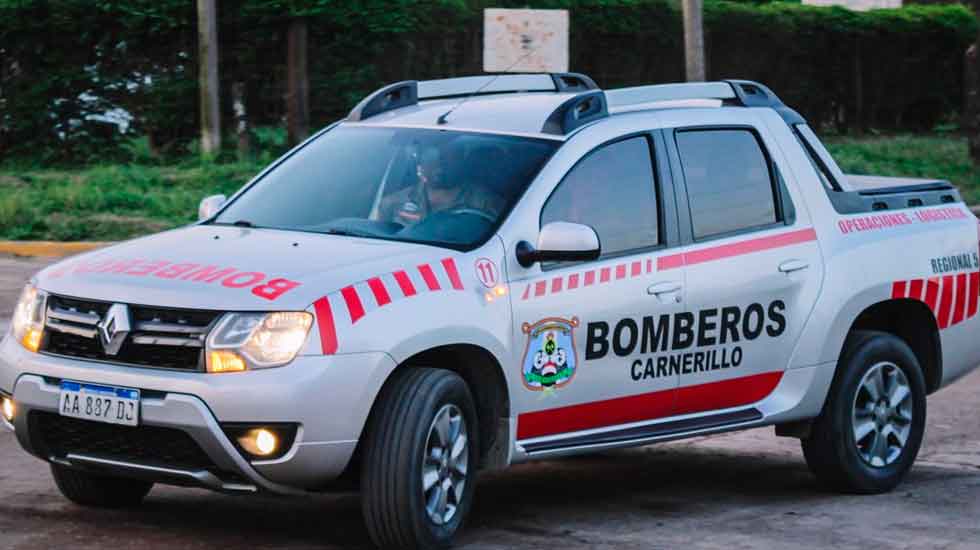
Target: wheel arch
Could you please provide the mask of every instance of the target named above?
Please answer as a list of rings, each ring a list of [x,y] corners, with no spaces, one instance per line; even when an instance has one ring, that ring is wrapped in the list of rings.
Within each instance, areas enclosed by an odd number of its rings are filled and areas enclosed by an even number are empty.
[[[943,375],[942,354],[938,323],[932,311],[921,301],[901,298],[883,301],[872,304],[860,312],[851,324],[847,335],[857,330],[874,330],[890,333],[900,338],[909,345],[922,367],[928,393],[932,393],[940,387]],[[844,351],[843,346],[839,356],[843,356]]]

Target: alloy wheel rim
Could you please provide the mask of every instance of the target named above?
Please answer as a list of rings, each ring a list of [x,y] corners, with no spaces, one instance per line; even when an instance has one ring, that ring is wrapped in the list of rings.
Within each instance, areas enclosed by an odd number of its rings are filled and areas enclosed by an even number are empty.
[[[871,367],[860,382],[854,399],[852,417],[852,426],[855,444],[858,452],[864,462],[875,468],[883,468],[896,462],[901,456],[907,444],[912,425],[913,413],[912,391],[907,376],[898,366],[890,362],[880,362]]]
[[[436,414],[430,426],[426,442],[421,472],[423,499],[427,513],[431,521],[437,525],[444,525],[454,518],[462,501],[467,480],[468,466],[468,439],[465,419],[460,408],[453,404],[446,404]]]

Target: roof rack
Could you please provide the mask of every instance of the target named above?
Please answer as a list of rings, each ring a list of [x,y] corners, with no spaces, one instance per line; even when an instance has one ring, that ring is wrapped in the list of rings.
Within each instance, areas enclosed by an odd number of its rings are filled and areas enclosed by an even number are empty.
[[[475,76],[425,81],[403,81],[381,88],[364,99],[350,113],[347,120],[360,121],[396,109],[418,104],[422,100],[443,99],[481,95],[526,92],[579,93],[561,104],[548,116],[541,133],[565,135],[577,128],[605,117],[610,113],[661,108],[705,101],[720,101],[722,105],[749,107],[766,107],[774,110],[790,125],[806,123],[804,118],[786,105],[767,87],[756,82],[742,80],[654,85],[601,91],[593,80],[586,75],[575,73],[532,74],[511,74]]]
[[[424,81],[403,81],[386,86],[365,97],[348,115],[349,121],[360,121],[388,111],[417,104],[421,100],[445,99],[481,95],[529,92],[556,92],[565,93],[598,90],[596,83],[588,76],[576,73],[539,73],[535,74],[510,74],[474,76]]]

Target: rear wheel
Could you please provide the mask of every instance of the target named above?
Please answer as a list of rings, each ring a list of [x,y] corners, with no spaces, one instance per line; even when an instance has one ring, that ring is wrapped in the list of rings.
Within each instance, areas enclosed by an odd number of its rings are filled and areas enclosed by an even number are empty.
[[[839,371],[820,417],[814,422],[810,436],[802,441],[803,452],[810,468],[821,480],[844,492],[869,494],[889,491],[899,484],[913,464],[918,453],[924,433],[926,414],[926,394],[924,378],[916,356],[903,340],[891,334],[874,331],[857,331],[849,337],[839,367]]]
[[[399,373],[385,386],[366,432],[361,484],[363,513],[371,538],[379,548],[447,548],[462,526],[471,506],[475,485],[475,474],[478,456],[476,414],[473,399],[465,382],[456,374],[446,370],[423,368],[411,368]]]
[[[57,464],[51,464],[52,474],[58,488],[64,497],[77,504],[88,507],[109,508],[122,508],[140,504],[152,488],[153,483],[139,480],[97,475],[73,469]]]

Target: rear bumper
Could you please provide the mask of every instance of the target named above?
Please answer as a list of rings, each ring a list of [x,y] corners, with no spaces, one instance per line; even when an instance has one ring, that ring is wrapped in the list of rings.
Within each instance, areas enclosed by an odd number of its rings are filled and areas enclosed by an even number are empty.
[[[0,344],[0,389],[13,395],[18,411],[11,428],[24,449],[42,459],[74,467],[180,485],[192,485],[225,492],[244,493],[263,491],[285,494],[300,493],[323,487],[345,471],[378,390],[395,364],[385,353],[357,354],[326,357],[315,356],[299,357],[288,367],[228,375],[163,371],[97,363],[29,353],[8,339]],[[142,393],[140,428],[119,428],[124,431],[155,427],[185,432],[209,459],[209,464],[189,467],[117,452],[73,452],[70,447],[53,454],[33,419],[45,414],[57,422],[61,379],[139,389]],[[253,461],[246,458],[225,434],[221,423],[274,423],[288,422],[300,425],[293,446],[282,458],[272,461]]]

